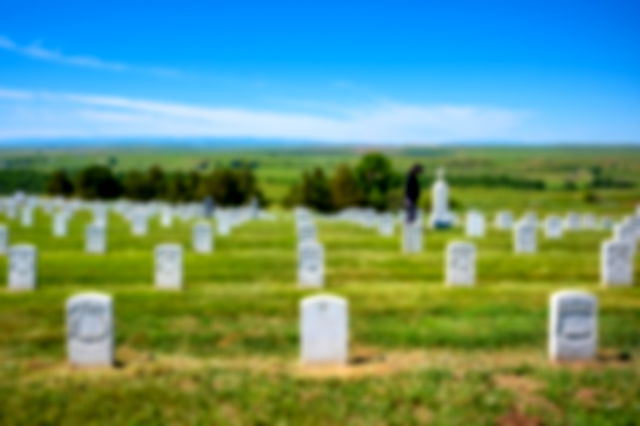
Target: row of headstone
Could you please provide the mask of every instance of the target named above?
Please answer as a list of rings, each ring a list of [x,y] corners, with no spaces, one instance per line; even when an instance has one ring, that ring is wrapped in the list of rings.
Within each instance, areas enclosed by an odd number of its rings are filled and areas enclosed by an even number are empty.
[[[621,286],[633,284],[633,252],[628,244],[620,241],[611,240],[603,243],[601,251],[601,283],[606,286]],[[452,286],[471,286],[475,284],[476,276],[476,249],[473,244],[465,242],[452,242],[447,245],[445,260],[445,282]],[[11,290],[32,290],[36,287],[37,271],[37,249],[29,245],[14,245],[9,250],[8,284]],[[160,244],[155,249],[155,284],[157,288],[168,289],[181,289],[183,284],[183,248],[178,244]],[[324,251],[322,245],[313,239],[301,242],[298,247],[298,282],[301,287],[322,287],[324,283]],[[87,228],[88,233],[95,232],[96,236],[89,239],[87,250],[93,252],[102,252],[104,248],[104,228],[90,224]]]
[[[214,247],[213,230],[211,224],[204,222],[200,222],[193,225],[192,236],[192,241],[193,251],[197,253],[211,253]],[[85,247],[85,252],[90,253],[102,254],[106,252],[106,231],[105,227],[94,223],[86,226]]]
[[[38,258],[37,250],[33,245],[20,244],[11,246],[9,250],[7,275],[8,289],[13,290],[34,290],[37,284]],[[183,256],[182,247],[177,244],[161,244],[154,249],[154,281],[157,288],[164,289],[181,289],[183,284]],[[94,245],[86,249],[96,252],[103,250],[104,246],[100,246],[97,239],[88,239]],[[91,225],[87,228],[88,232],[97,231],[102,239],[103,234],[103,228]]]
[[[389,212],[378,212],[372,208],[346,208],[334,214],[325,214],[320,217],[326,220],[341,221],[352,223],[361,226],[365,228],[377,230],[378,234],[383,237],[391,237],[395,235],[396,221],[396,214]]]
[[[623,285],[631,285],[633,281],[634,269],[633,261],[634,249],[628,242],[635,234],[629,230],[630,237],[603,243],[601,251],[601,262],[600,271],[602,284],[606,286]],[[446,253],[445,282],[450,285],[473,285],[475,281],[476,250],[472,244],[463,242],[453,242],[448,245]],[[537,234],[536,219],[534,215],[528,215],[514,225],[514,252],[519,253],[535,253],[537,249]],[[403,231],[403,250],[409,253],[421,251],[421,238],[423,231],[419,218],[412,224],[405,223]],[[481,236],[484,232],[484,219],[477,212],[472,212],[467,218],[467,236]],[[564,231],[562,218],[558,216],[549,216],[545,222],[545,233],[548,238],[559,238]]]
[[[346,299],[335,295],[322,294],[308,297],[300,301],[299,311],[300,360],[304,365],[345,365],[349,359],[349,307]],[[67,348],[69,362],[76,366],[114,366],[115,321],[112,296],[98,293],[84,293],[72,297],[66,302]],[[549,310],[548,343],[549,358],[554,361],[582,361],[594,359],[598,345],[598,323],[597,300],[593,295],[580,291],[561,291],[553,294],[550,298]]]
[[[9,210],[20,209],[23,224],[29,226],[33,220],[33,209],[39,206],[50,212],[57,212],[54,218],[54,236],[62,236],[66,235],[65,222],[75,210],[88,209],[93,212],[95,224],[107,226],[107,214],[110,209],[120,214],[130,221],[132,234],[141,236],[147,234],[149,218],[158,214],[162,227],[170,227],[173,223],[173,217],[179,217],[184,220],[204,217],[203,208],[199,203],[189,203],[172,207],[163,203],[136,203],[124,201],[109,204],[101,202],[84,202],[77,200],[65,200],[59,199],[49,200],[23,196],[24,200],[20,205],[14,201],[1,200],[0,206],[7,214]],[[336,216],[349,219],[366,227],[377,228],[381,235],[388,236],[393,234],[393,215],[389,213],[378,213],[368,208],[345,209]],[[433,187],[434,206],[429,220],[434,228],[453,226],[455,214],[448,209],[448,188],[443,179],[439,179]],[[231,229],[239,223],[260,217],[261,213],[253,203],[251,206],[231,209],[217,208],[215,212],[219,235],[228,235]],[[592,213],[581,214],[570,212],[562,218],[562,230],[596,229],[613,227],[613,221],[606,217],[600,220]],[[470,211],[467,216],[467,235],[474,238],[482,236],[484,217],[479,211]],[[499,211],[495,217],[495,226],[499,229],[511,229],[514,223],[513,215],[508,211]],[[557,229],[555,218],[550,218],[549,229]],[[537,220],[534,214],[528,212],[524,219],[533,221]],[[558,232],[551,231],[551,238],[557,238]]]
[[[591,294],[580,291],[560,291],[551,296],[549,306],[549,341],[548,345],[550,359],[556,361],[581,361],[593,359],[596,355],[598,330],[597,329],[597,299]],[[344,364],[348,361],[349,327],[348,302],[344,298],[331,295],[315,295],[302,300],[300,304],[300,327],[301,361],[305,364]]]
[[[205,218],[204,209],[200,203],[185,203],[172,206],[165,203],[152,202],[142,203],[122,200],[113,203],[72,200],[30,197],[23,195],[17,196],[0,198],[0,209],[8,218],[14,219],[19,211],[21,226],[30,227],[34,224],[34,211],[39,208],[52,215],[52,232],[55,237],[66,237],[69,222],[75,212],[81,210],[89,210],[93,216],[92,224],[108,228],[108,212],[112,211],[126,219],[130,225],[132,236],[144,236],[148,234],[149,222],[152,217],[158,216],[162,227],[167,228],[172,226],[176,217],[185,221]],[[232,229],[250,220],[259,219],[272,220],[276,217],[261,211],[256,201],[247,206],[230,208],[218,208],[215,212],[219,235],[229,235]]]

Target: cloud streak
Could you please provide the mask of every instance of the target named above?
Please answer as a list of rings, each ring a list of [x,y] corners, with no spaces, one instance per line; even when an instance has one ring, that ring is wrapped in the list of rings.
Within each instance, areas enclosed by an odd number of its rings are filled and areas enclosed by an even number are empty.
[[[139,67],[119,62],[107,61],[93,56],[79,55],[67,55],[58,50],[46,48],[38,42],[34,42],[28,45],[20,45],[8,37],[0,35],[0,49],[33,59],[72,66],[115,72],[139,72],[167,76],[174,76],[180,74],[176,71],[168,68],[152,67]]]
[[[387,101],[347,108],[342,105],[336,106],[337,114],[297,113],[241,108],[215,107],[123,97],[68,93],[28,91],[0,88],[0,139],[84,137],[88,138],[217,137],[275,138],[332,142],[377,144],[445,142],[452,140],[504,138],[526,118],[527,113],[500,108],[460,105],[417,105],[391,101]]]

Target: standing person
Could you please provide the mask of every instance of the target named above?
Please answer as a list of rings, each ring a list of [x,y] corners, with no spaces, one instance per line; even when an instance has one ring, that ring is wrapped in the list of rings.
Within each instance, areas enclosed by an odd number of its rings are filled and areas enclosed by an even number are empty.
[[[417,218],[418,202],[420,195],[420,189],[419,176],[423,169],[422,165],[416,163],[409,171],[406,181],[405,188],[406,223],[411,223]]]

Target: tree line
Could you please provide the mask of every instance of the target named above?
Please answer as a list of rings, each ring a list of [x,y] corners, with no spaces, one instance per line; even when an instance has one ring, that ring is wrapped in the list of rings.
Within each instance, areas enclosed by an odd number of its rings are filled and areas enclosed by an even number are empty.
[[[329,212],[355,206],[372,207],[378,210],[398,209],[403,203],[403,194],[402,190],[403,176],[393,169],[391,162],[388,157],[380,153],[370,153],[363,156],[354,167],[345,163],[338,166],[330,177],[322,168],[316,168],[303,172],[299,182],[293,185],[284,200],[284,206],[304,205],[323,212]]]
[[[113,199],[122,197],[139,201],[162,200],[173,202],[198,201],[210,196],[220,205],[241,205],[256,197],[262,205],[267,203],[253,170],[257,165],[239,160],[229,166],[219,166],[210,172],[204,167],[195,170],[167,172],[157,165],[146,170],[114,171],[113,165],[91,165],[72,172],[62,169],[47,173],[36,169],[0,169],[0,194],[10,194],[18,190],[30,193],[47,193],[52,195],[75,196],[87,199]],[[406,170],[395,170],[391,161],[385,154],[373,152],[364,155],[354,164],[341,164],[330,172],[318,167],[305,171],[280,202],[285,206],[305,205],[324,212],[329,212],[352,206],[372,207],[378,210],[390,210],[400,208],[403,203],[403,186]],[[613,188],[634,188],[633,182],[611,177],[600,167],[592,167],[584,180],[568,179],[558,186],[549,185],[543,178],[497,174],[470,175],[464,174],[447,174],[447,182],[454,187],[468,187],[505,188],[540,191],[554,188],[571,191],[585,190],[590,203],[598,200],[594,190]],[[422,187],[426,189],[432,185],[434,177],[433,170],[428,171],[421,176]],[[428,208],[429,197],[422,197],[424,206]],[[459,204],[456,199],[451,199],[453,205]]]
[[[139,201],[162,200],[172,202],[200,201],[206,197],[212,197],[219,205],[242,205],[255,198],[262,204],[266,204],[266,200],[258,185],[257,180],[252,170],[248,167],[236,168],[218,168],[208,173],[195,171],[183,172],[184,171],[166,172],[159,166],[153,166],[145,171],[134,170],[123,173],[114,173],[111,168],[101,165],[93,165],[83,168],[73,176],[65,170],[56,170],[50,175],[46,185],[46,192],[51,195],[76,196],[85,199],[114,199],[122,197]]]

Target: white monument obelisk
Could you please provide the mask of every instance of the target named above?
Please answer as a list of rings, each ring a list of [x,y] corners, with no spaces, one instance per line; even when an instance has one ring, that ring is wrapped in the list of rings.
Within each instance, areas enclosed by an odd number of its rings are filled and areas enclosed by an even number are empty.
[[[430,222],[431,227],[435,229],[444,229],[449,228],[452,224],[452,218],[449,210],[448,201],[449,190],[444,178],[445,170],[441,167],[437,172],[437,178],[432,187],[432,208]]]

